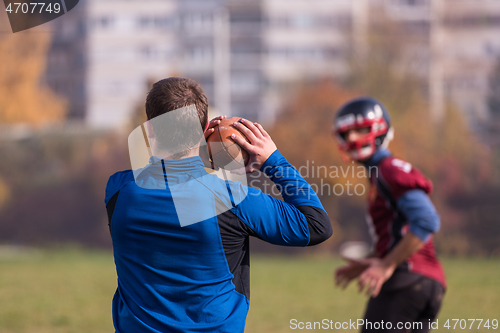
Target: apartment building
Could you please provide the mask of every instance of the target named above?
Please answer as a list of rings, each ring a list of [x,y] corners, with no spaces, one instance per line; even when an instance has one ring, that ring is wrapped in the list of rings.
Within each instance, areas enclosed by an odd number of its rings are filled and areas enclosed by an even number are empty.
[[[418,65],[413,72],[427,82],[428,95],[431,105],[431,115],[437,121],[441,121],[445,115],[446,104],[450,103],[462,111],[472,128],[479,132],[481,126],[491,117],[487,101],[489,90],[489,77],[493,69],[500,60],[500,0],[376,0],[372,5],[377,2],[383,6],[389,18],[402,23],[408,29],[407,55]]]
[[[432,115],[438,121],[443,117],[445,104],[451,101],[466,114],[472,125],[488,119],[487,95],[489,74],[500,54],[500,0],[174,0],[82,0],[75,9],[56,21],[57,27],[49,59],[47,80],[56,91],[68,97],[72,104],[71,115],[76,118],[83,118],[91,127],[116,127],[124,124],[144,98],[148,82],[172,75],[191,77],[201,83],[207,93],[213,113],[243,116],[269,124],[273,122],[292,88],[297,83],[314,81],[327,76],[342,80],[349,75],[348,55],[366,53],[366,39],[374,22],[378,19],[377,10],[384,12],[383,18],[398,22],[405,36],[406,68],[421,78],[431,103]]]

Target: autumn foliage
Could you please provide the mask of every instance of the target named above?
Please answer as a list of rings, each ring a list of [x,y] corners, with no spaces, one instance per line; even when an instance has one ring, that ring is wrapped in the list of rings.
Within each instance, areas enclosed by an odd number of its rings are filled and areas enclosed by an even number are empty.
[[[64,119],[66,110],[66,101],[57,95],[43,84],[43,78],[46,67],[48,50],[51,40],[51,34],[35,28],[27,31],[14,34],[4,32],[0,34],[0,125],[21,123],[33,125],[49,124]],[[1,31],[6,31],[7,20],[0,22]]]

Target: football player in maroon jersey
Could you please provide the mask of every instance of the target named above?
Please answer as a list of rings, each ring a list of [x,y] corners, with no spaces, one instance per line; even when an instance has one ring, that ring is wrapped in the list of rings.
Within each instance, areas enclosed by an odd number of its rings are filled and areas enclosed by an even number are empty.
[[[372,98],[364,97],[349,101],[338,110],[335,116],[333,130],[339,144],[339,150],[344,157],[361,163],[369,169],[370,189],[368,209],[368,222],[374,238],[374,250],[372,256],[359,260],[352,260],[335,271],[335,284],[344,288],[354,279],[357,279],[360,292],[365,290],[370,297],[366,310],[362,332],[380,332],[380,324],[384,321],[386,330],[405,332],[428,332],[438,313],[446,285],[443,269],[436,256],[432,239],[434,233],[438,231],[440,224],[440,219],[428,195],[432,190],[432,183],[409,163],[393,156],[387,147],[393,135],[389,113],[380,102]]]

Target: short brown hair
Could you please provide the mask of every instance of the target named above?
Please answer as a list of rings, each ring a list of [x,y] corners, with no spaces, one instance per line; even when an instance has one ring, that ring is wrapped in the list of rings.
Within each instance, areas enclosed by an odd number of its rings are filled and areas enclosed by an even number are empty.
[[[195,81],[191,79],[174,77],[170,77],[159,81],[155,83],[147,95],[145,107],[148,120],[155,118],[168,112],[192,105],[196,107],[199,123],[204,131],[206,127],[208,118],[208,101],[200,85]],[[193,120],[187,114],[185,119],[181,118],[175,120],[180,124],[164,124],[160,125],[156,122],[153,123],[155,134],[159,139],[161,149],[161,141],[171,144],[173,139],[186,150],[190,149],[201,139],[190,134],[189,126],[193,126]],[[175,158],[179,158],[183,154],[177,154]]]

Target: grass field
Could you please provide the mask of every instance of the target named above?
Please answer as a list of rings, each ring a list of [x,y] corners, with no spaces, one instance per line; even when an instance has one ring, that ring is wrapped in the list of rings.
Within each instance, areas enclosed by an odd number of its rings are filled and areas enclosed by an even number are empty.
[[[17,252],[0,250],[0,332],[5,333],[90,333],[113,332],[111,317],[111,299],[116,287],[116,277],[111,253],[64,248],[57,250],[22,251]],[[339,259],[326,257],[294,257],[272,256],[268,257],[253,255],[251,263],[251,303],[246,332],[255,333],[274,333],[299,331],[290,329],[290,319],[305,322],[321,321],[325,319],[342,322],[361,318],[364,309],[365,297],[357,293],[354,285],[343,291],[332,286],[332,271],[340,263]],[[449,283],[449,287],[439,319],[439,331],[456,332],[470,331],[481,332],[500,331],[486,328],[477,329],[478,322],[470,329],[471,320],[467,324],[467,329],[447,329],[443,327],[447,319],[500,319],[500,261],[496,259],[475,259],[443,259]]]

